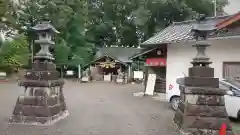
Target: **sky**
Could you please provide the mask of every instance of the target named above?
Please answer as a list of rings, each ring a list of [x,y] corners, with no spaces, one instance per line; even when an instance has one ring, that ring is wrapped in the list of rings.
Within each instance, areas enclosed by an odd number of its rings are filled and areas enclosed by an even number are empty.
[[[225,7],[225,12],[227,12],[229,14],[233,14],[238,12],[239,10],[240,12],[240,0],[227,0],[229,1],[229,5]]]

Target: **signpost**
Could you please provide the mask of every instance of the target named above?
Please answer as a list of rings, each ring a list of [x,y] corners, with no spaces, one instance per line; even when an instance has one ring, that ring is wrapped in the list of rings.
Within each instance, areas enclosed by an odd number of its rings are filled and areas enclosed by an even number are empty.
[[[145,92],[146,95],[153,95],[154,94],[154,90],[156,79],[156,74],[149,74],[148,77],[147,84]]]

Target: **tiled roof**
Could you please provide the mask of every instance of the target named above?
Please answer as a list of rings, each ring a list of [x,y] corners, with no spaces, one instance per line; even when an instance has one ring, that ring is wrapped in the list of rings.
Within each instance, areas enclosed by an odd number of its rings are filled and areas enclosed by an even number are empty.
[[[195,20],[189,20],[191,21],[178,22],[174,22],[174,23],[163,30],[159,32],[152,37],[147,40],[140,45],[143,47],[149,45],[165,44],[172,43],[180,42],[189,40],[193,39],[193,36],[192,29],[197,23],[197,21]],[[215,26],[218,22],[222,21],[230,17],[231,16],[223,16],[219,17],[215,17],[207,18],[205,22],[206,24]]]
[[[37,26],[32,27],[33,30],[37,31],[41,31],[50,30],[56,33],[61,33],[55,29],[49,22],[42,22],[42,23],[35,25]]]
[[[233,23],[240,20],[240,10],[239,12],[233,15],[227,19],[224,20],[217,24],[218,29],[220,29],[232,24]]]
[[[129,57],[129,59],[133,60],[134,59],[138,57],[148,53],[154,50],[155,50],[159,48],[144,48],[146,49],[142,49],[141,52],[135,54]]]
[[[120,61],[125,63],[130,62],[132,62],[132,60],[128,58],[131,56],[137,53],[141,52],[141,49],[137,48],[133,48],[127,47],[129,48],[119,47],[101,47],[103,48],[98,48],[97,57],[101,57],[102,56],[107,55],[111,57],[115,58]]]

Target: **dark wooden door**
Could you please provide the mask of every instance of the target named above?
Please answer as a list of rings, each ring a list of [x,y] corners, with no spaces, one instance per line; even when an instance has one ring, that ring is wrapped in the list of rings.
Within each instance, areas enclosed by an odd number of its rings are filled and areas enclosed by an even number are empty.
[[[152,67],[152,68],[156,74],[157,75],[156,79],[155,88],[154,92],[162,93],[166,93],[166,67]]]
[[[158,77],[157,76],[156,80],[154,92],[162,93],[166,93],[166,79],[165,79]]]

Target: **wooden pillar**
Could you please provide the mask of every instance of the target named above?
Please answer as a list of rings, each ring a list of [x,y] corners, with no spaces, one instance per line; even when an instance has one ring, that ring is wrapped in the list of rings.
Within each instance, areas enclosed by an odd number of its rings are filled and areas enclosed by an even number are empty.
[[[129,64],[128,67],[128,78],[132,77],[131,76],[131,64]]]
[[[139,72],[140,69],[140,60],[138,58],[137,63],[137,68]]]
[[[122,72],[122,65],[119,66],[120,72]]]
[[[131,79],[131,75],[132,69],[131,64],[128,64],[128,75],[127,80],[128,82],[132,80],[129,79]]]
[[[79,63],[78,68],[78,77],[80,80],[81,76],[81,67]]]

